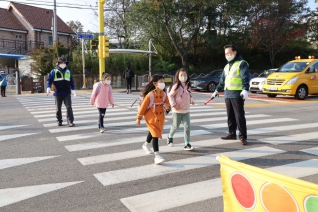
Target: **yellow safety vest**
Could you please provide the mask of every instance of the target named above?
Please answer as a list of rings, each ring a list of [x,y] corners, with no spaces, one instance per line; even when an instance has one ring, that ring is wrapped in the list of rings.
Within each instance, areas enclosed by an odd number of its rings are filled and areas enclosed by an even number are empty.
[[[63,74],[60,70],[56,69],[54,69],[55,74],[54,81],[59,81],[63,80],[70,81],[70,78],[71,74],[69,70],[67,69],[65,72],[64,77]],[[60,74],[60,76],[57,75],[58,71]]]
[[[225,82],[224,91],[225,89],[230,90],[241,90],[243,89],[242,80],[240,73],[240,65],[243,60],[241,61],[235,61],[232,66],[230,70],[229,68],[229,64],[226,65],[224,69],[225,77]]]

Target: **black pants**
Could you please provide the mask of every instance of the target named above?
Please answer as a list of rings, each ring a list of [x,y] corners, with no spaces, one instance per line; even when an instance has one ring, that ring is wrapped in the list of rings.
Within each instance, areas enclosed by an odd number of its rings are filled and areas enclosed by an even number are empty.
[[[73,123],[74,118],[73,115],[71,99],[71,95],[70,94],[66,96],[55,96],[56,111],[56,115],[57,121],[61,123],[63,122],[62,117],[61,107],[64,100],[64,104],[67,110],[67,120],[69,123]]]
[[[158,152],[159,151],[158,138],[156,137],[152,137],[151,133],[149,131],[147,138],[147,143],[150,143],[152,139],[153,143],[153,146],[154,152]]]
[[[97,108],[99,112],[98,127],[99,128],[104,128],[104,126],[103,122],[106,111],[106,108]]]
[[[127,86],[127,90],[131,90],[132,78],[126,78]]]
[[[238,127],[239,131],[239,137],[247,139],[247,132],[245,115],[244,106],[244,100],[241,98],[227,98],[225,100],[227,111],[228,118],[228,122],[229,134],[232,135],[236,135],[236,130]]]
[[[1,96],[3,96],[4,98],[5,94],[6,86],[1,86]]]

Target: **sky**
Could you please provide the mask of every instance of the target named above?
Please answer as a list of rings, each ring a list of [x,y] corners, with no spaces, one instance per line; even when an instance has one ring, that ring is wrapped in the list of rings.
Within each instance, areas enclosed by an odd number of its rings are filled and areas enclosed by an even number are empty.
[[[97,0],[56,0],[57,8],[57,15],[65,22],[78,20],[84,27],[84,32],[88,31],[94,32],[98,32],[98,21],[97,16],[94,15],[94,8],[97,12]],[[15,2],[26,4],[33,4],[33,6],[41,7],[42,8],[53,9],[54,0],[15,0]],[[0,0],[0,7],[7,8],[10,2],[6,0]],[[313,10],[315,10],[316,6],[315,0],[309,0],[308,6]],[[78,7],[85,8],[87,9],[70,8],[73,7]]]

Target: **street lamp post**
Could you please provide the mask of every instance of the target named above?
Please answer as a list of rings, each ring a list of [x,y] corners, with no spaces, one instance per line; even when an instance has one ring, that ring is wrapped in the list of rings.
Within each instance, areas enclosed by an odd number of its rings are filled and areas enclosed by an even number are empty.
[[[98,6],[98,10],[99,28],[99,75],[100,79],[102,78],[102,74],[105,70],[105,58],[103,58],[102,54],[104,51],[104,16],[104,12],[103,7],[106,1],[107,0],[99,0]]]

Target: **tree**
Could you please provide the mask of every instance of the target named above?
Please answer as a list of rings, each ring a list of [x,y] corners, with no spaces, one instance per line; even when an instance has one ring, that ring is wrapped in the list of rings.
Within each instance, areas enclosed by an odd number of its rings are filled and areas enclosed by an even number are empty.
[[[67,25],[77,34],[82,33],[84,28],[84,27],[81,22],[77,21],[79,20],[73,21],[74,20],[67,22]],[[76,46],[80,45],[80,39],[74,38],[72,38],[72,45],[73,47]]]
[[[249,46],[254,48],[257,44],[260,50],[268,51],[272,69],[275,67],[275,57],[285,46],[298,37],[303,37],[305,33],[306,29],[303,25],[299,23],[304,12],[308,12],[308,8],[305,7],[307,0],[274,0],[276,1],[268,0],[261,0],[250,9],[251,13],[249,17],[251,25],[250,37],[252,41]]]
[[[164,34],[158,34],[164,36],[166,32],[170,41],[170,42],[181,59],[183,68],[189,70],[188,54],[192,43],[200,32],[203,31],[203,27],[205,23],[206,12],[210,10],[210,6],[215,4],[215,1],[207,0],[143,0],[133,5],[134,7],[132,14],[135,20],[133,23],[139,27],[138,33],[142,34],[146,29],[148,25],[142,26],[141,23],[145,23],[145,20],[155,22],[158,28],[155,32],[161,31]],[[150,16],[153,20],[148,20]]]

